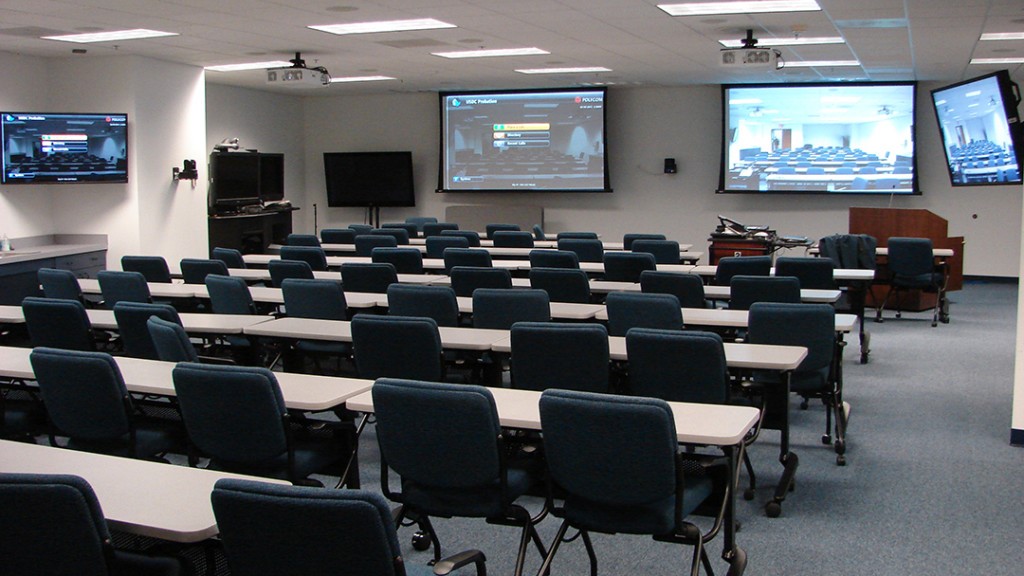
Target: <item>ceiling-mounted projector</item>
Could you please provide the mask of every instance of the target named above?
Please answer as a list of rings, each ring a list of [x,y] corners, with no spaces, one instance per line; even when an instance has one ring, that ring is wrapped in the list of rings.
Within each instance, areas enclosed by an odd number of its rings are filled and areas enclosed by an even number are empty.
[[[773,48],[757,46],[758,39],[753,38],[753,31],[748,28],[746,37],[742,40],[743,46],[735,48],[726,48],[721,50],[719,62],[721,66],[735,69],[764,70],[768,69],[772,70],[781,68],[780,62],[781,52]]]
[[[300,88],[319,87],[329,85],[331,80],[329,72],[323,67],[307,68],[304,61],[301,57],[301,53],[295,52],[295,58],[290,60],[292,67],[272,69],[267,70],[267,83],[271,85],[293,88]]]

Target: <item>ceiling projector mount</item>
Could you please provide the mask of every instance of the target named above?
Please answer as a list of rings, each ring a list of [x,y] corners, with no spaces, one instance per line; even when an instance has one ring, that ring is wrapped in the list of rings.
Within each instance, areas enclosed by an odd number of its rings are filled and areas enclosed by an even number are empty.
[[[736,70],[772,70],[781,69],[784,65],[780,51],[774,48],[757,46],[758,40],[753,37],[753,30],[747,29],[745,38],[741,40],[742,46],[734,48],[725,48],[720,51],[720,58],[719,62],[722,67],[730,68]]]
[[[301,56],[301,52],[296,52],[294,58],[288,61],[292,63],[291,67],[271,69],[267,69],[267,84],[292,88],[303,88],[325,86],[329,85],[331,81],[330,75],[326,68],[319,66],[311,68],[307,67],[305,61]]]

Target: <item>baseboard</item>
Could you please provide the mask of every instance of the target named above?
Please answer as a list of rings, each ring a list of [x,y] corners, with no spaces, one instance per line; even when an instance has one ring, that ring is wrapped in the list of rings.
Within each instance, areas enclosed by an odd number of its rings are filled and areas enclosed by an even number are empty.
[[[965,282],[992,283],[1001,284],[1011,284],[1016,285],[1019,281],[1019,277],[986,276],[972,275],[970,276],[964,276],[963,278]]]
[[[1011,445],[1024,447],[1024,430],[1011,428],[1011,432],[1010,443]]]

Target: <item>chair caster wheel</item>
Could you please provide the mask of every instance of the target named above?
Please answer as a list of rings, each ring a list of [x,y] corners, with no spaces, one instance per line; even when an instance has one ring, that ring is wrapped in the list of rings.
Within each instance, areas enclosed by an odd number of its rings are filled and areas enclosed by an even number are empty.
[[[429,549],[431,545],[431,541],[430,534],[424,531],[417,531],[412,538],[411,543],[414,549],[418,551],[425,551]]]
[[[808,408],[808,403],[806,399],[802,401],[801,402],[799,406],[801,410],[807,410]]]
[[[822,444],[827,445],[828,445],[832,443],[832,438],[829,434],[826,434],[822,435],[821,440]]]
[[[778,502],[773,501],[766,504],[765,509],[766,516],[770,518],[776,518],[780,516],[782,511],[781,504]]]
[[[897,318],[901,318],[901,311],[900,313],[899,311],[895,313],[895,317]]]
[[[835,446],[835,451],[837,455],[841,455],[845,454],[845,441],[837,440]]]
[[[727,559],[730,567],[726,576],[742,576],[747,566],[747,554],[741,547],[736,546],[732,555],[731,558]]]
[[[868,363],[869,357],[868,353],[862,353],[860,356],[860,363],[862,364],[866,364]]]
[[[748,501],[752,501],[755,497],[755,493],[754,489],[750,488],[748,488],[744,490],[743,495],[744,500]]]
[[[839,466],[845,466],[846,464],[846,460],[844,455],[840,454],[836,456],[836,464]]]

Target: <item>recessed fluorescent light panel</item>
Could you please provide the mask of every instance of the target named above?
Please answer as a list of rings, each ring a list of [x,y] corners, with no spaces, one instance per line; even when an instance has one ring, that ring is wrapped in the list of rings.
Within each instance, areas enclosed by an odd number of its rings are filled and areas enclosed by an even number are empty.
[[[266,61],[264,62],[259,62],[219,65],[213,66],[208,66],[204,68],[206,70],[220,72],[227,72],[262,69],[289,67],[293,64],[286,61]]]
[[[857,60],[832,60],[810,61],[787,61],[785,63],[784,68],[817,67],[836,67],[859,66],[860,62]]]
[[[613,70],[603,67],[566,67],[564,68],[548,68],[526,69],[515,69],[516,72],[524,74],[558,74],[587,73],[610,72]]]
[[[761,38],[758,43],[767,46],[787,46],[810,45],[837,44],[841,44],[846,43],[842,37],[796,37],[792,38]],[[718,41],[722,46],[730,48],[737,48],[743,46],[744,40],[723,39]]]
[[[49,36],[41,37],[45,39],[81,43],[88,43],[127,40],[174,36],[180,35],[177,33],[143,29],[130,29],[132,30],[108,31],[104,32]]]
[[[750,13],[764,13],[814,11],[821,11],[820,7],[815,0],[753,0],[749,1],[715,2],[703,2],[679,4],[662,4],[657,6],[671,16],[695,16]]]
[[[378,75],[376,76],[362,76],[331,78],[331,83],[367,82],[376,81],[394,80],[397,78]]]
[[[1016,57],[1012,58],[973,58],[969,64],[990,65],[1017,64],[1024,64],[1024,58],[1020,57]]]
[[[418,19],[350,23],[327,25],[312,25],[307,28],[339,35],[421,30],[453,28],[458,26],[431,18]]]
[[[522,48],[500,49],[441,52],[432,53],[433,55],[451,59],[462,58],[493,57],[510,56],[541,55],[551,54],[550,52],[534,47]]]
[[[1012,32],[1010,33],[986,33],[981,35],[980,40],[985,41],[1016,40],[1020,40],[1024,39],[1024,32]]]

